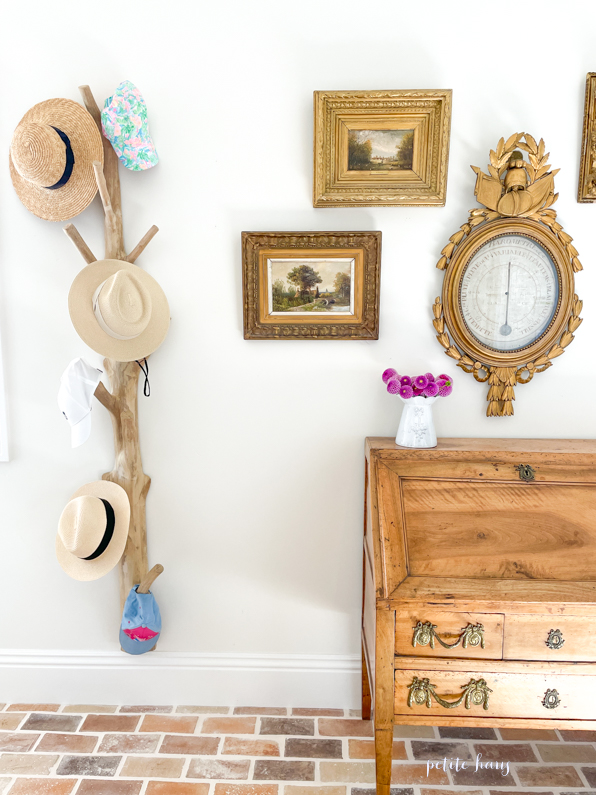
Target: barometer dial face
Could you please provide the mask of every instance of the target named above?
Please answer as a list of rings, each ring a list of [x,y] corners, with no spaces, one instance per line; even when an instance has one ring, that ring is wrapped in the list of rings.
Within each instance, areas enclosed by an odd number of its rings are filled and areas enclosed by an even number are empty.
[[[504,234],[492,238],[477,249],[465,267],[460,280],[459,295],[460,310],[467,329],[477,342],[486,347],[499,352],[519,351],[533,344],[547,331],[555,315],[559,300],[559,275],[553,259],[546,249],[530,237],[522,234]]]

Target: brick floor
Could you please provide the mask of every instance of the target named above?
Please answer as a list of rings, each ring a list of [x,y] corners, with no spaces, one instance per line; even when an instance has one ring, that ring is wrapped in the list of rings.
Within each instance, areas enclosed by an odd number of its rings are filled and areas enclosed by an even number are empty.
[[[59,705],[51,703],[0,704],[0,795],[375,795],[374,741],[371,722],[360,720],[357,710],[252,706],[220,707],[181,705]],[[498,729],[419,726],[395,726],[394,735],[391,795],[501,795],[520,792],[536,795],[596,795],[596,731]]]

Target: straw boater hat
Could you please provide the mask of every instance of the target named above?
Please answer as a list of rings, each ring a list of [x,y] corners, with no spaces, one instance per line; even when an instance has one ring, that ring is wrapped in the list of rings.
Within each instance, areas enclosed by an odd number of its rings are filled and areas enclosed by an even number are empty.
[[[73,495],[63,511],[60,518],[56,540],[56,552],[59,564],[68,575],[77,580],[88,581],[100,578],[116,566],[123,554],[128,536],[130,516],[130,505],[127,493],[121,486],[112,482],[102,480],[84,485]]]
[[[138,266],[125,261],[111,260],[95,261],[81,270],[72,284],[69,295],[69,310],[72,322],[79,336],[95,351],[106,357],[123,362],[144,359],[156,350],[166,337],[170,320],[169,307],[165,294],[155,279]]]
[[[64,221],[81,213],[92,201],[97,191],[97,187],[92,163],[98,161],[103,164],[103,146],[100,132],[91,115],[80,105],[72,100],[57,98],[39,103],[29,110],[19,123],[12,138],[9,160],[11,176],[15,190],[25,207],[42,219],[54,221]]]

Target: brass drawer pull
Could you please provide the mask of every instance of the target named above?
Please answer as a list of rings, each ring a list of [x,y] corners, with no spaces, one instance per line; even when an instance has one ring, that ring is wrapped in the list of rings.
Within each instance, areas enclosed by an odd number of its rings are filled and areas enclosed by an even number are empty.
[[[435,648],[434,644],[435,638],[445,649],[451,649],[455,648],[461,644],[464,649],[469,646],[485,648],[484,632],[484,628],[483,624],[469,624],[463,628],[460,635],[455,642],[450,644],[443,641],[439,635],[435,632],[437,626],[429,622],[418,621],[415,627],[413,627],[414,632],[412,642],[413,648],[417,645],[424,646],[429,645],[433,649]]]
[[[560,629],[551,629],[548,636],[547,640],[545,642],[548,648],[556,650],[562,648],[565,642],[563,635]]]
[[[527,482],[535,480],[535,471],[530,465],[526,464],[521,464],[515,467],[516,471],[518,471],[520,479]]]
[[[407,704],[410,709],[414,705],[426,705],[427,709],[431,707],[433,698],[440,705],[447,709],[452,709],[458,707],[465,701],[465,708],[469,709],[473,706],[482,706],[487,711],[489,707],[489,694],[493,692],[482,678],[477,680],[471,679],[467,685],[462,686],[463,693],[454,701],[447,701],[435,692],[436,685],[430,683],[428,678],[421,679],[414,677],[409,687],[409,692]]]
[[[550,709],[554,709],[558,707],[561,703],[557,689],[547,689],[544,696],[542,703],[545,708]]]

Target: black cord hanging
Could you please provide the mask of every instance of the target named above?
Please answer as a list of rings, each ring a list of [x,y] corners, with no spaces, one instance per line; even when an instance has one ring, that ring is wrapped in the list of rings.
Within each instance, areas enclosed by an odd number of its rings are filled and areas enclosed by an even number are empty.
[[[149,367],[146,357],[143,361],[145,366],[143,366],[139,360],[135,360],[138,365],[142,371],[145,377],[144,385],[143,389],[143,393],[145,397],[149,397],[151,392],[150,388],[149,377]]]

